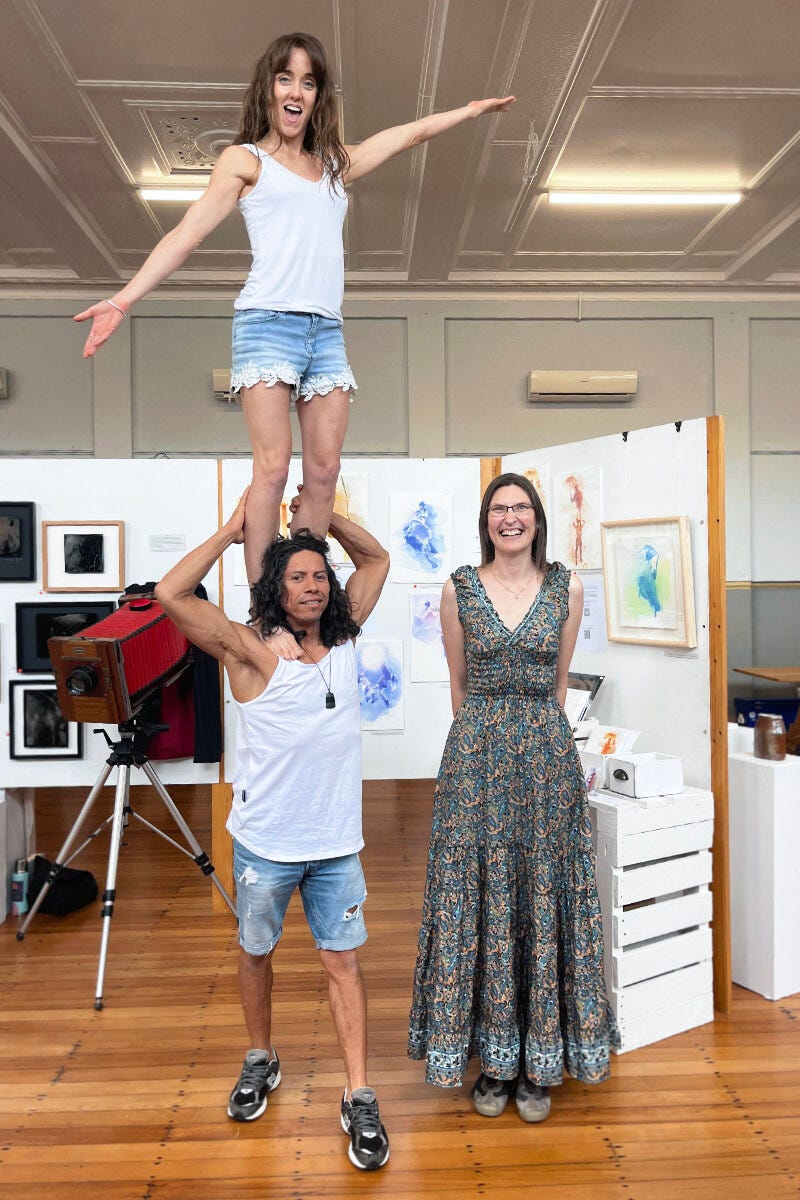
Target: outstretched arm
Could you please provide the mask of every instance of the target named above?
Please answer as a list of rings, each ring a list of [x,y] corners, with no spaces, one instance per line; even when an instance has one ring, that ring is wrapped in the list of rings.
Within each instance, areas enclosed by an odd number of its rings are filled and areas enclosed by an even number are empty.
[[[490,98],[472,101],[460,108],[430,115],[415,121],[386,129],[355,145],[346,147],[351,163],[344,180],[347,185],[367,174],[395,155],[429,140],[466,121],[489,113],[509,111],[516,98],[512,95],[502,98]]]
[[[132,305],[146,295],[178,268],[203,240],[233,210],[244,186],[254,180],[255,162],[252,153],[241,146],[229,146],[222,154],[215,165],[206,191],[189,208],[179,224],[159,241],[140,269],[125,287],[110,297],[113,305],[104,300],[76,315],[74,319],[79,322],[92,319],[92,327],[83,351],[83,357],[91,357],[119,326]]]

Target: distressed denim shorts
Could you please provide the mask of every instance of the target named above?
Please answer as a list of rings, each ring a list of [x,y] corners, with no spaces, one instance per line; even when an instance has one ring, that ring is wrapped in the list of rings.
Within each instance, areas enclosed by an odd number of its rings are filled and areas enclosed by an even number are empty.
[[[266,955],[275,948],[283,932],[283,922],[290,899],[295,889],[299,888],[306,918],[318,949],[336,951],[351,950],[361,945],[368,939],[362,909],[367,896],[365,880],[358,854],[317,861],[281,862],[258,857],[234,838],[234,873],[237,889],[237,913],[239,920],[239,940],[244,950],[253,955]]]
[[[306,401],[316,394],[324,396],[339,386],[352,393],[358,388],[347,358],[341,323],[315,314],[256,309],[235,309],[232,333],[232,365],[231,394],[260,382],[273,387],[278,381],[291,385],[291,402],[295,402],[299,397]]]

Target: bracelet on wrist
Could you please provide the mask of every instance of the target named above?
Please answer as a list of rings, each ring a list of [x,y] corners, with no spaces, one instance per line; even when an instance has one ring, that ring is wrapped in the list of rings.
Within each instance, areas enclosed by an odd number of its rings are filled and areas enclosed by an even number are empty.
[[[120,305],[113,300],[106,297],[103,301],[120,313],[124,317],[128,316],[126,310]]]

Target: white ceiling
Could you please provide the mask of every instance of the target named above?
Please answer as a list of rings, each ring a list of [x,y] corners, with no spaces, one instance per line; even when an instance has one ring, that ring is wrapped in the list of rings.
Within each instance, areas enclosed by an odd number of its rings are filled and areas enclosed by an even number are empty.
[[[340,87],[345,140],[353,143],[385,126],[486,95],[517,94],[512,113],[470,123],[391,162],[354,188],[346,231],[348,288],[606,286],[795,290],[800,282],[800,2],[793,0],[486,0],[238,0],[226,7],[211,0],[3,0],[0,48],[0,294],[24,287],[115,286],[137,269],[157,239],[181,217],[182,205],[143,202],[135,186],[165,181],[202,185],[214,157],[230,135],[253,62],[275,34],[297,28],[316,33],[327,46]],[[745,189],[744,202],[728,209],[577,210],[548,206],[544,192],[553,186],[584,188]],[[212,289],[240,281],[250,261],[243,225],[236,213],[207,240],[174,278],[176,284]],[[526,155],[531,127],[540,139],[536,155]]]

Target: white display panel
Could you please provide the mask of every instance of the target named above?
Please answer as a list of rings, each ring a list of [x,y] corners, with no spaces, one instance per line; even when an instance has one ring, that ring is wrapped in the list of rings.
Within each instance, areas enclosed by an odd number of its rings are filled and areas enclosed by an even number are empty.
[[[606,676],[590,712],[604,724],[631,727],[642,731],[636,745],[637,752],[655,751],[683,757],[685,782],[701,788],[710,788],[708,566],[706,420],[702,418],[683,422],[679,432],[673,424],[629,432],[626,442],[620,434],[503,457],[502,471],[516,471],[532,459],[548,468],[551,476],[593,466],[601,468],[603,484],[602,519],[607,521],[655,517],[689,516],[690,524],[698,647],[688,650],[622,644],[595,637],[596,653],[582,650],[580,633],[573,661],[574,670]],[[583,575],[584,586],[595,588],[602,576],[593,572]],[[552,536],[548,537],[548,557],[552,554]]]
[[[117,600],[118,591],[91,595],[42,592],[41,521],[87,521],[122,520],[125,525],[125,584],[158,580],[184,555],[182,547],[193,548],[217,529],[218,495],[216,460],[24,459],[4,459],[0,468],[0,500],[32,500],[36,503],[35,520],[37,578],[31,582],[0,581],[0,727],[5,735],[9,730],[9,681],[47,678],[45,675],[17,674],[15,604],[21,602],[62,602],[66,600]],[[0,787],[92,786],[109,752],[103,737],[91,734],[95,724],[84,724],[84,756],[79,760],[23,761],[9,758],[9,737],[3,736],[0,746]],[[165,784],[216,782],[219,777],[219,764],[196,764],[189,759],[153,764]],[[212,600],[218,600],[217,573],[214,569],[204,582]],[[131,772],[131,785],[148,784],[141,770]],[[106,726],[113,737],[117,726]]]

